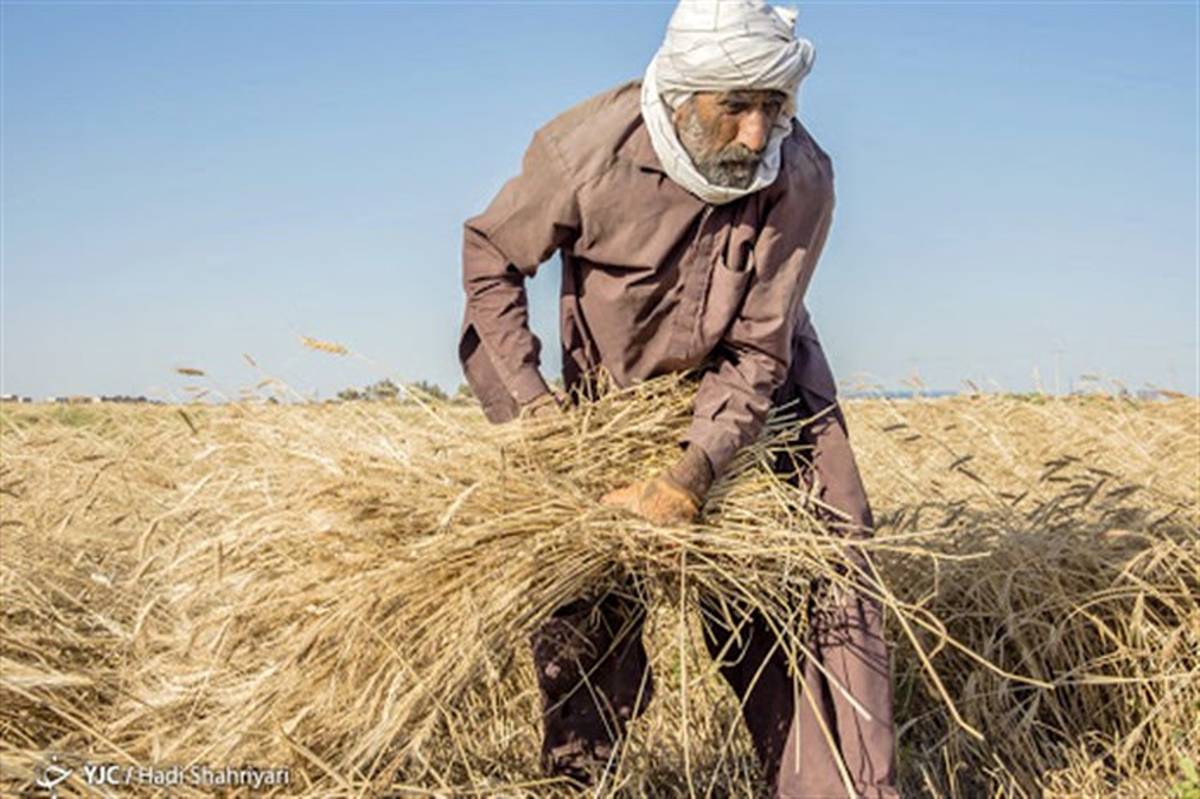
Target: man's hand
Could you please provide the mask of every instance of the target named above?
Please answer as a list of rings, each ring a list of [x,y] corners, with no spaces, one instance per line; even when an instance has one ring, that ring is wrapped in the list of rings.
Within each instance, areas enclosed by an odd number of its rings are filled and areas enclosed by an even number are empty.
[[[658,525],[683,524],[693,522],[697,517],[705,495],[713,480],[713,472],[707,457],[701,449],[690,446],[680,461],[663,473],[651,479],[639,481],[608,493],[600,500],[603,504],[623,508]]]

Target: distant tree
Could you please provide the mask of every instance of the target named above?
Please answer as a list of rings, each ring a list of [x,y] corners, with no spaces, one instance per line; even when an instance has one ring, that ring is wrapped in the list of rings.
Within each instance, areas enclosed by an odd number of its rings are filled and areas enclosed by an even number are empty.
[[[385,378],[369,386],[365,390],[366,398],[373,400],[395,400],[400,393],[400,388],[394,382],[387,378]]]
[[[362,399],[363,395],[359,390],[352,388],[347,388],[338,392],[337,396],[339,400],[348,401],[352,401]]]
[[[422,380],[412,383],[412,387],[437,400],[444,401],[448,399],[448,397],[444,390],[437,384]]]
[[[475,396],[473,391],[467,382],[460,383],[454,394],[453,399],[455,402],[468,403],[475,400]]]

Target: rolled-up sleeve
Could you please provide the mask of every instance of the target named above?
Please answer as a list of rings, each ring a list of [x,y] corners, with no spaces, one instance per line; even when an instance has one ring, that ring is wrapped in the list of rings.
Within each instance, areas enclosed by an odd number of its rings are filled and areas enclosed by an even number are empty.
[[[693,418],[683,440],[704,450],[718,476],[725,471],[739,450],[760,435],[776,389],[783,383],[789,367],[793,336],[804,315],[803,300],[830,229],[835,199],[831,177],[818,193],[789,191],[771,208],[753,251],[755,272],[739,312],[714,351],[714,366],[703,375],[694,403]]]
[[[555,147],[539,130],[524,154],[521,173],[506,183],[485,211],[465,221],[462,263],[466,301],[458,354],[465,376],[490,421],[503,421],[515,417],[520,406],[548,390],[539,370],[541,343],[528,326],[528,302],[524,283],[553,252],[573,240],[579,229],[579,214],[575,191]]]

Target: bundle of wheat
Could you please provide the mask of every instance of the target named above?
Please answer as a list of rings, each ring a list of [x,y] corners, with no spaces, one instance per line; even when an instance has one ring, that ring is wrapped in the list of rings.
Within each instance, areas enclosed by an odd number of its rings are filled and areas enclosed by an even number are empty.
[[[797,653],[805,646],[795,610],[804,606],[815,576],[835,586],[854,579],[839,541],[824,534],[799,487],[772,469],[796,420],[781,412],[715,488],[699,525],[661,529],[598,504],[597,497],[629,480],[631,467],[665,466],[678,451],[677,439],[688,423],[691,389],[682,378],[666,378],[611,392],[559,418],[498,426],[427,403],[423,424],[371,405],[351,404],[279,425],[277,415],[249,413],[214,435],[228,444],[201,457],[194,497],[198,514],[186,531],[156,533],[141,569],[141,580],[169,598],[175,618],[143,627],[136,699],[127,704],[119,728],[138,749],[137,734],[155,735],[159,756],[174,760],[196,751],[268,762],[298,756],[331,773],[381,786],[404,774],[451,724],[463,697],[502,676],[535,627],[557,607],[581,595],[619,586],[626,575],[637,574],[647,592],[674,606],[699,593],[738,599],[763,611]],[[182,723],[175,735],[163,736],[164,719]]]

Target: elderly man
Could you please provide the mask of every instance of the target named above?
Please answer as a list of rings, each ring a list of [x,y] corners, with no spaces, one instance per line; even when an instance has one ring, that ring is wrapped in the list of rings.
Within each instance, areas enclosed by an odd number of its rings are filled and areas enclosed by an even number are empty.
[[[571,389],[602,366],[622,385],[674,370],[703,368],[679,462],[662,474],[647,475],[602,499],[658,523],[684,523],[695,518],[710,486],[726,470],[737,451],[756,437],[772,404],[800,400],[810,413],[826,412],[796,434],[813,447],[805,481],[815,481],[823,504],[840,512],[828,521],[841,535],[869,535],[874,524],[836,400],[835,383],[802,300],[831,224],[834,196],[830,159],[793,115],[798,86],[813,65],[813,45],[794,35],[795,12],[751,0],[683,0],[671,18],[665,42],[641,79],[605,91],[560,114],[533,134],[520,175],[507,182],[487,209],[465,223],[463,266],[467,301],[459,352],[466,376],[492,422],[558,411],[564,400],[549,389],[540,372],[540,341],[528,329],[525,281],[557,250],[562,260],[560,319],[564,382]],[[861,797],[895,796],[891,680],[880,606],[862,592],[850,592],[829,611],[811,612],[808,656],[794,675],[763,619],[747,611],[732,630],[706,616],[706,642],[737,697],[774,797],[845,797],[848,782]],[[533,638],[533,652],[544,706],[542,764],[548,772],[588,783],[614,762],[627,722],[644,708],[653,688],[641,635],[643,609],[634,597],[613,593],[560,607]]]

